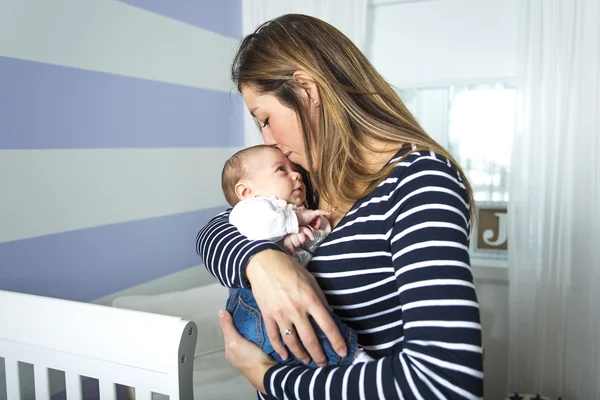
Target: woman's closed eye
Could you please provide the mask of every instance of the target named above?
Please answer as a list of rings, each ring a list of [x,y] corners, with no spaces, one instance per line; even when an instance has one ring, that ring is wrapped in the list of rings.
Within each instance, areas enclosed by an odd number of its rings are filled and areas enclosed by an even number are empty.
[[[264,123],[262,123],[262,127],[264,128],[269,126],[269,118],[266,118],[264,121]]]

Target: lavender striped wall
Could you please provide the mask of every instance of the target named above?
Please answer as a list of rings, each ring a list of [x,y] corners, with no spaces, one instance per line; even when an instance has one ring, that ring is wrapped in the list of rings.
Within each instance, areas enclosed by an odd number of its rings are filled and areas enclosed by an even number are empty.
[[[0,3],[0,244],[0,289],[84,301],[88,301],[201,264],[193,246],[197,230],[213,215],[226,207],[219,185],[219,171],[225,159],[243,145],[243,104],[227,79],[231,57],[241,34],[241,0],[212,1],[180,0],[176,2],[145,0],[82,2],[75,0],[8,0]]]

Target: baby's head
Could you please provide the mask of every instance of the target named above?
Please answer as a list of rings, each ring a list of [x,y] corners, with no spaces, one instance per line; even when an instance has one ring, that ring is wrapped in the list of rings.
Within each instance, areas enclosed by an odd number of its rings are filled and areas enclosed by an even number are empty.
[[[230,205],[235,206],[239,201],[258,196],[267,197],[274,197],[299,206],[303,205],[306,197],[306,188],[302,181],[302,177],[296,166],[278,149],[264,145],[259,145],[244,149],[236,153],[226,162],[222,172],[222,188],[227,201]]]

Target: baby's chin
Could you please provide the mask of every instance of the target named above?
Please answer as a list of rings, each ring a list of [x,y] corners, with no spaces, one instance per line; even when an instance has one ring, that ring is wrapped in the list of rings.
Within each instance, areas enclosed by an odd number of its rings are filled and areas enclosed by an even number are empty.
[[[303,197],[298,197],[294,196],[293,198],[288,201],[288,202],[297,206],[303,206],[305,203],[305,198]]]

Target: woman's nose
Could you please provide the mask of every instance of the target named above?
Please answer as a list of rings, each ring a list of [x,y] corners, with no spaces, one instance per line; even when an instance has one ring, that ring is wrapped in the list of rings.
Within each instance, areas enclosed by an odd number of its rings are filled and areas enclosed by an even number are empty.
[[[268,129],[263,128],[261,131],[264,144],[268,146],[275,146],[278,144],[277,143],[273,137]]]

